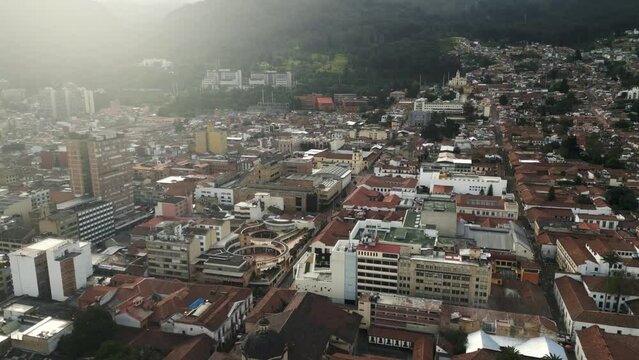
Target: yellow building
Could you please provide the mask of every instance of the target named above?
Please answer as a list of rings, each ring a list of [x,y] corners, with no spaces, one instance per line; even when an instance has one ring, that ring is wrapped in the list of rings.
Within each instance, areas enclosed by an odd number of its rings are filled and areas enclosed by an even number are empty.
[[[199,130],[195,132],[195,143],[194,152],[197,153],[206,153],[208,148],[207,145],[207,137],[206,135],[207,133],[205,129],[201,130]]]
[[[207,152],[217,154],[226,154],[227,150],[227,133],[223,130],[215,130],[212,125],[208,125],[206,129],[196,131],[194,135],[195,141],[194,151],[197,153],[205,153]]]

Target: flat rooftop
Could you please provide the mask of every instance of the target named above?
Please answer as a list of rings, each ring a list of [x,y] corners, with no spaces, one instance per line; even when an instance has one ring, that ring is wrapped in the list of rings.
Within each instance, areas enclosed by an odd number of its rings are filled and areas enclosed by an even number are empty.
[[[456,213],[456,204],[454,199],[445,199],[429,198],[423,201],[422,208],[423,211],[442,212],[447,212]]]
[[[441,312],[442,301],[440,300],[404,296],[388,294],[376,294],[370,297],[370,301],[377,304],[397,306],[412,308],[418,308],[421,310],[427,310],[431,312]]]
[[[69,321],[55,319],[51,317],[47,317],[23,332],[19,333],[15,335],[19,341],[24,336],[37,337],[35,338],[47,339],[54,336],[73,324]]]

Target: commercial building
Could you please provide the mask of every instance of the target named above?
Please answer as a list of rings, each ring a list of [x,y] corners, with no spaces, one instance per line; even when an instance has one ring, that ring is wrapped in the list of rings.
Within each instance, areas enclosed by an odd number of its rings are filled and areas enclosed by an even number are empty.
[[[227,137],[227,132],[224,130],[218,130],[214,129],[213,125],[209,124],[205,129],[202,129],[195,132],[195,144],[194,151],[199,154],[206,153],[211,153],[221,155],[226,154],[228,150]]]
[[[486,307],[491,288],[492,267],[488,261],[479,259],[475,260],[465,260],[459,255],[436,256],[412,255],[408,258],[403,258],[400,262],[398,274],[399,278],[399,294],[441,300],[448,303],[481,307]]]
[[[129,144],[122,134],[111,133],[95,134],[80,137],[72,138],[67,141],[67,148],[69,164],[69,170],[73,191],[76,196],[83,196],[88,195],[113,203],[116,220],[124,218],[133,210],[133,174],[131,160],[127,152]]]
[[[419,217],[418,222],[421,226],[438,230],[437,231],[440,236],[455,236],[457,233],[457,220],[456,205],[453,199],[447,198],[430,197],[423,199],[421,213],[418,213]]]
[[[166,278],[174,278],[186,281],[190,281],[193,275],[195,263],[202,252],[205,247],[200,243],[206,238],[206,229],[203,234],[195,229],[185,228],[182,223],[167,222],[165,223],[156,225],[161,229],[154,233],[150,234],[146,241],[147,254],[148,258],[148,272],[150,276]],[[200,239],[202,235],[204,239]]]
[[[85,287],[87,278],[93,274],[93,268],[91,262],[91,252],[89,243],[70,240],[48,238],[9,254],[15,296],[25,295],[36,297],[50,297],[54,300],[63,301],[74,294],[76,290]]]
[[[359,296],[357,313],[362,316],[361,327],[367,330],[374,326],[391,328],[430,334],[436,335],[439,333],[440,317],[442,309],[442,301],[429,299],[386,294],[367,293],[363,293]]]
[[[115,227],[114,208],[111,202],[88,197],[84,197],[68,201],[57,205],[57,210],[52,213],[45,211],[44,216],[39,222],[40,233],[62,238],[73,239],[90,242],[94,244],[100,243],[113,237],[115,232]]]
[[[0,195],[0,216],[9,217],[20,217],[21,221],[26,224],[30,224],[31,220],[29,214],[32,210],[32,202],[30,198],[25,196],[20,196],[16,194],[7,194],[3,195]]]
[[[193,203],[191,195],[186,196],[172,196],[166,197],[158,201],[155,207],[155,216],[181,217],[185,217],[191,215],[193,211]]]
[[[255,269],[251,261],[245,255],[234,254],[221,250],[213,251],[210,253],[202,254],[195,265],[196,272],[195,277],[199,282],[210,284],[220,284],[247,287],[253,276]]]

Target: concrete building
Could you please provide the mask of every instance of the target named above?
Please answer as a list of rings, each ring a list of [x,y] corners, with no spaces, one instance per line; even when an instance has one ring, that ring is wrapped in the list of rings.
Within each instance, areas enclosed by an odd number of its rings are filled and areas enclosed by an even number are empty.
[[[279,73],[275,71],[267,71],[259,73],[251,73],[248,82],[249,86],[263,86],[280,87],[293,88],[293,80],[291,72]]]
[[[57,210],[50,214],[48,210],[44,212],[43,217],[39,222],[40,233],[61,238],[74,239],[85,241],[95,244],[100,243],[113,237],[115,233],[115,227],[114,208],[111,202],[84,197],[68,201],[57,205]]]
[[[12,346],[18,349],[42,355],[49,355],[57,348],[59,341],[62,337],[71,333],[73,329],[73,322],[64,320],[47,317],[24,330],[17,330],[11,334],[11,342]]]
[[[211,90],[227,89],[236,88],[241,89],[243,88],[242,77],[242,70],[233,71],[228,69],[216,69],[214,70],[207,70],[206,74],[201,83],[202,89],[207,90]]]
[[[465,195],[459,194],[456,198],[456,206],[458,214],[469,214],[481,217],[516,220],[519,214],[519,207],[517,203],[513,201],[507,201],[500,196]]]
[[[422,210],[420,214],[419,222],[420,226],[435,229],[437,230],[440,236],[455,236],[457,233],[457,220],[456,205],[453,199],[447,198],[428,197],[424,199],[422,205]]]
[[[133,210],[133,174],[131,160],[126,150],[129,144],[122,134],[106,133],[68,139],[67,148],[69,164],[69,170],[73,191],[76,196],[82,196],[89,195],[103,200],[112,202],[114,207],[116,220],[124,218]]]
[[[195,199],[206,198],[215,199],[218,203],[222,205],[233,206],[235,202],[234,199],[234,189],[232,188],[219,187],[214,184],[208,183],[210,184],[197,184],[195,190],[194,195]]]
[[[386,327],[436,335],[439,333],[440,316],[442,309],[442,301],[397,295],[368,293],[362,293],[359,297],[357,313],[362,316],[361,327],[368,330],[371,326]]]
[[[218,130],[214,129],[213,125],[209,124],[206,128],[195,132],[195,143],[194,152],[199,154],[206,153],[211,153],[221,155],[226,154],[228,150],[227,133],[225,130]]]
[[[198,281],[203,283],[239,286],[245,287],[249,285],[255,271],[253,264],[244,255],[234,254],[221,250],[216,251],[214,250],[210,253],[202,254],[198,260],[195,266],[197,272],[195,276]]]
[[[430,102],[425,98],[421,98],[416,100],[415,100],[413,109],[414,111],[435,112],[441,112],[451,114],[459,114],[463,113],[463,103],[456,101],[447,101],[437,100]]]
[[[185,217],[191,215],[193,211],[193,203],[191,195],[185,196],[174,196],[166,197],[159,201],[155,207],[155,216],[180,217]]]
[[[367,168],[367,165],[364,159],[363,151],[357,150],[356,151],[340,152],[325,151],[318,154],[313,157],[313,161],[316,169],[320,169],[323,167],[335,164],[338,165],[348,165],[352,171],[352,174],[356,175]]]
[[[451,194],[460,194],[483,195],[489,194],[492,187],[493,196],[500,196],[506,193],[507,187],[507,180],[492,176],[483,176],[466,174],[462,174],[438,172],[421,172],[419,179],[419,185],[429,188],[430,194],[442,193]]]
[[[89,243],[70,240],[48,238],[9,254],[15,296],[25,295],[36,297],[50,297],[54,300],[63,301],[74,294],[76,290],[85,287],[87,278],[92,275],[93,269],[91,262],[91,252]]]
[[[357,299],[357,242],[348,240],[338,240],[331,252],[331,261],[330,268],[320,267],[317,261],[318,255],[313,252],[308,252],[304,254],[293,267],[293,275],[294,281],[290,287],[298,291],[303,291],[325,296],[329,298],[336,303],[355,303]]]
[[[0,195],[0,216],[13,217],[20,217],[21,221],[25,224],[31,224],[31,219],[29,213],[33,210],[32,206],[32,202],[30,198],[25,196],[25,197],[14,194],[6,194],[4,195]]]
[[[464,260],[458,255],[434,256],[413,255],[400,259],[398,274],[399,280],[399,294],[441,300],[447,303],[480,307],[486,307],[490,296],[492,268],[489,262],[481,259],[470,260]]]
[[[167,223],[161,230],[154,234],[150,235],[146,242],[148,261],[148,272],[150,276],[166,278],[174,278],[186,281],[191,281],[194,270],[194,266],[204,247],[200,243],[202,239],[186,232],[181,223]]]

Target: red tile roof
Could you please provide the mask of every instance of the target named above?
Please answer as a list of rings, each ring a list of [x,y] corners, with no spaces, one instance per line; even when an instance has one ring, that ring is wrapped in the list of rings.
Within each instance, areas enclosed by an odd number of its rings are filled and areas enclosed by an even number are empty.
[[[383,196],[380,192],[368,189],[364,187],[359,187],[348,196],[343,202],[343,206],[348,207],[361,208],[366,209],[366,208],[394,210],[401,203],[401,199],[396,195]]]
[[[557,240],[557,243],[561,245],[566,251],[575,264],[578,265],[584,264],[588,260],[596,263],[596,260],[592,254],[587,250],[586,246],[586,242],[582,240],[578,240],[570,237],[564,237]]]
[[[354,228],[355,224],[354,222],[346,222],[339,218],[335,218],[325,226],[315,238],[312,242],[321,242],[326,246],[331,247],[335,245],[338,240],[343,239],[348,239],[349,237],[350,231]]]
[[[626,360],[632,360],[636,359],[639,352],[639,342],[637,337],[628,335],[611,334],[607,333],[597,326],[592,326],[586,329],[577,331],[577,336],[586,359]]]
[[[368,176],[359,183],[359,185],[366,185],[370,187],[377,188],[399,188],[414,189],[417,185],[417,179],[411,178],[406,178],[387,176],[383,177],[373,176]]]

